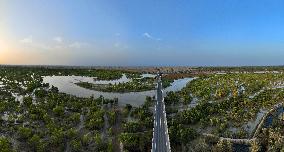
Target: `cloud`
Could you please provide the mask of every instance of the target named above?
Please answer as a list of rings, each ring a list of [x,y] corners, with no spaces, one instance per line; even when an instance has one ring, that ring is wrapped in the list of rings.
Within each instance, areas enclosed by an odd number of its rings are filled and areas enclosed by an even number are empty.
[[[115,42],[114,45],[115,48],[122,49],[128,49],[129,48],[128,45],[118,42]]]
[[[146,32],[142,34],[143,37],[153,40],[160,41],[163,39],[154,37],[147,32]]]
[[[58,43],[62,43],[63,42],[63,38],[58,36],[56,37],[55,37],[52,39]]]
[[[143,36],[148,38],[151,39],[152,39],[152,37],[149,33],[145,32],[147,33],[143,33]]]
[[[65,42],[63,38],[59,36],[53,38],[52,40],[56,42],[56,43],[46,43],[39,41],[35,41],[32,36],[29,36],[23,39],[19,40],[20,43],[25,45],[25,47],[30,47],[31,49],[48,50],[55,50],[72,49],[78,49],[87,47],[91,46],[90,43],[77,41],[71,42],[69,43]]]
[[[25,43],[30,44],[34,41],[33,40],[32,36],[29,36],[19,41],[22,43]]]
[[[43,50],[49,50],[53,48],[53,47],[44,43],[41,43],[34,40],[32,36],[29,36],[21,40],[18,41],[26,46],[24,47],[37,48]]]
[[[78,48],[76,49],[88,46],[89,44],[85,42],[75,42],[69,45],[70,48]]]

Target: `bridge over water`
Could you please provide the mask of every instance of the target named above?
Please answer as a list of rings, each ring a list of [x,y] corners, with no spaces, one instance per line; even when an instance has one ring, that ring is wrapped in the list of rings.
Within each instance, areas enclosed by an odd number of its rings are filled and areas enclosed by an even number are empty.
[[[166,117],[165,107],[163,94],[162,85],[161,74],[158,74],[157,79],[157,90],[155,107],[154,118],[153,138],[152,141],[152,152],[169,152],[171,151],[170,147],[170,143],[169,138],[168,129]]]

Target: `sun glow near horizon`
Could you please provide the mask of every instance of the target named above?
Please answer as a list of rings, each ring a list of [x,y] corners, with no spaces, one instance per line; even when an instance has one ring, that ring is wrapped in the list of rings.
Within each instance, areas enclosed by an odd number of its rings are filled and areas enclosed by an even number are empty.
[[[76,65],[120,65],[124,66],[131,65],[135,66],[146,65],[188,65],[197,66],[236,65],[278,65],[283,64],[282,59],[284,55],[283,48],[284,32],[282,28],[284,24],[282,18],[284,4],[280,1],[269,2],[265,1],[256,3],[252,1],[233,2],[224,0],[212,1],[208,0],[198,1],[165,1],[161,2],[149,0],[143,1],[117,1],[113,0],[105,1],[98,0],[90,1],[78,1],[71,3],[65,0],[60,1],[52,0],[48,1],[15,0],[11,1],[0,1],[0,64],[53,64]]]

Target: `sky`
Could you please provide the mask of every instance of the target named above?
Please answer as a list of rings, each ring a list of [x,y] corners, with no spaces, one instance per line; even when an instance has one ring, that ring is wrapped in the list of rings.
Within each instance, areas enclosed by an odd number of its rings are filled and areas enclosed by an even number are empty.
[[[219,66],[284,65],[284,0],[278,0],[16,0],[15,0],[0,0],[0,64],[51,65],[108,66]]]

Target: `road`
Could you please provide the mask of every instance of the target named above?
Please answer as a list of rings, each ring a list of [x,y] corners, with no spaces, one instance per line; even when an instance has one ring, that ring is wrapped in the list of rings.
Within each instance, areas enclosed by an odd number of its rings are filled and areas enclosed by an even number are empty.
[[[161,76],[158,76],[157,92],[156,97],[155,111],[154,118],[154,127],[152,145],[152,152],[170,152],[170,145],[168,132],[166,116],[164,100],[163,96],[162,85]]]

